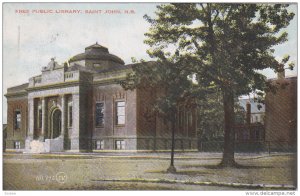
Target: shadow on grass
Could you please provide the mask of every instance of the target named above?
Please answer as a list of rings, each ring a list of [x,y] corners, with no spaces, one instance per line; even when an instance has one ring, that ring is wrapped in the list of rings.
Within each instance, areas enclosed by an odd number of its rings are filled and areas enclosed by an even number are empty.
[[[255,165],[243,165],[236,163],[234,166],[230,167],[226,167],[222,165],[219,164],[215,165],[207,165],[203,164],[199,165],[183,165],[179,167],[184,168],[198,168],[215,169],[220,169],[231,168],[235,169],[233,168],[240,169],[261,169],[274,168],[273,166],[269,166]]]
[[[256,165],[246,165],[236,164],[234,168],[241,169],[262,169],[275,168],[274,166],[270,166]]]
[[[193,175],[197,176],[202,175],[206,175],[211,174],[211,172],[203,171],[187,170],[188,171],[182,170],[178,170],[173,174],[180,175],[186,175],[193,176]],[[171,174],[169,173],[165,170],[158,170],[156,171],[146,171],[146,173],[151,173],[166,174]]]

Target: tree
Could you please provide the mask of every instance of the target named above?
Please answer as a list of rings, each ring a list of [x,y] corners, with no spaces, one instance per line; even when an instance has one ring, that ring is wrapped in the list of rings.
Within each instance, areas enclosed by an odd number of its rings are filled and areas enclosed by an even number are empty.
[[[198,132],[198,137],[201,141],[205,141],[223,139],[224,125],[224,116],[222,108],[222,97],[220,93],[221,92],[215,92],[207,96],[206,94],[206,100],[200,100],[199,102],[200,108],[199,106],[198,117],[198,126],[197,124]]]
[[[221,92],[217,91],[205,96],[207,99],[198,101],[198,105],[200,105],[198,113],[198,126],[197,124],[198,132],[198,137],[201,142],[206,142],[217,141],[219,142],[224,140],[224,112],[222,107],[223,105],[222,96]],[[235,100],[234,108],[235,122],[242,124],[246,121],[246,112],[244,108],[240,105],[238,97]],[[212,146],[213,148],[218,149],[218,146]]]
[[[172,137],[171,158],[170,166],[168,169],[169,172],[176,172],[174,165],[175,134],[177,118],[177,112],[179,107],[193,107],[193,100],[200,97],[199,90],[192,90],[194,85],[190,77],[190,70],[185,68],[185,63],[179,60],[176,54],[175,55],[168,57],[161,56],[159,60],[155,62],[145,62],[141,59],[141,63],[134,64],[132,67],[133,71],[127,74],[126,80],[121,82],[122,87],[126,90],[141,89],[152,91],[155,98],[151,108],[150,114],[161,117],[171,124]]]
[[[196,4],[192,3],[174,3],[172,4],[165,4],[157,6],[156,17],[152,18],[146,15],[145,18],[151,25],[145,41],[150,47],[148,52],[153,59],[164,59],[176,54],[176,62],[185,62],[185,68],[195,75],[199,85],[206,86],[215,85],[222,93],[223,100],[224,120],[224,149],[221,165],[226,166],[234,166],[234,100],[237,96],[257,91],[264,91],[272,85],[266,85],[266,77],[256,71],[270,68],[278,72],[282,69],[282,65],[288,62],[289,57],[284,58],[282,62],[279,62],[275,59],[273,46],[280,44],[287,41],[287,33],[281,30],[288,26],[295,14],[287,11],[288,4],[220,4],[208,3],[204,4],[200,3]]]

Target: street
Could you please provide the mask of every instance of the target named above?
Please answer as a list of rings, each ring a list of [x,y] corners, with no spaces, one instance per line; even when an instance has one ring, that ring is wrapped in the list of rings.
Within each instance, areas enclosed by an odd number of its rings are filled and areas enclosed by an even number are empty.
[[[76,154],[11,154],[5,153],[3,161],[4,190],[229,190],[266,189],[292,189],[297,173],[293,168],[294,158],[292,154],[274,154],[270,156],[267,154],[236,154],[236,160],[239,165],[237,168],[222,168],[216,167],[222,158],[222,153],[175,153],[175,167],[178,169],[176,174],[167,173],[166,170],[170,164],[168,153],[134,153],[124,154],[120,153]],[[267,187],[259,187],[255,185],[263,185]]]

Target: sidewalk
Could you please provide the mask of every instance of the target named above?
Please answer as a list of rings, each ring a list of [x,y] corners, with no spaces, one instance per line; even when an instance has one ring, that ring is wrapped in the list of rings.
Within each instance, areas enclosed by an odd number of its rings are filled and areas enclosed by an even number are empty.
[[[111,151],[104,151],[100,152],[90,152],[86,153],[82,152],[78,153],[74,152],[59,152],[31,154],[29,153],[16,153],[6,152],[2,154],[7,158],[11,157],[28,158],[32,157],[33,158],[97,158],[101,157],[114,158],[125,158],[158,159],[170,159],[170,152],[133,152]],[[222,158],[222,152],[184,152],[175,152],[174,159],[218,159]],[[242,159],[254,159],[272,156],[280,156],[293,155],[293,153],[270,153],[272,154],[266,152],[262,153],[235,153],[235,158]]]

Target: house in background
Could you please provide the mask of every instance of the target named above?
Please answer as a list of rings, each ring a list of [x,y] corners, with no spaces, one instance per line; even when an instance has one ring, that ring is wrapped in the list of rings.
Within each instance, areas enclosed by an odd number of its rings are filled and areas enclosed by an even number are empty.
[[[239,99],[239,105],[244,108],[245,112],[246,110],[247,116],[249,113],[249,120],[251,124],[260,123],[264,124],[265,114],[265,105],[263,104],[259,104],[260,103],[255,102],[253,98],[248,99],[242,98],[244,99]],[[258,107],[260,105],[261,107],[259,110]],[[249,107],[251,108],[248,108]]]
[[[86,48],[83,53],[73,56],[68,63],[62,65],[51,59],[47,66],[42,68],[41,74],[30,78],[28,83],[14,87],[8,88],[6,96],[8,105],[7,117],[7,133],[6,144],[7,150],[14,151],[37,152],[86,151],[109,150],[153,150],[170,149],[171,143],[171,128],[159,117],[150,118],[147,114],[150,108],[156,92],[139,89],[131,91],[126,91],[120,86],[119,81],[125,79],[127,73],[132,71],[132,65],[126,65],[122,59],[110,53],[107,48],[97,43]],[[186,110],[182,109],[180,115],[180,128],[176,134],[175,149],[197,149],[197,144],[196,134],[197,126],[196,110]],[[155,62],[146,62],[150,64]]]
[[[257,103],[252,99],[239,99],[239,105],[245,110],[246,116],[245,121],[243,122],[236,123],[235,135],[237,143],[251,143],[255,144],[253,149],[258,148],[267,149],[273,151],[287,151],[296,150],[297,144],[297,76],[293,76],[285,77],[285,71],[278,73],[278,77],[273,79],[267,80],[278,87],[276,93],[267,92],[265,98],[265,104],[261,104],[262,108],[258,110]],[[243,145],[238,145],[238,148]]]
[[[264,121],[265,115],[265,105],[260,103],[261,107],[259,110],[258,107],[259,103],[255,102],[253,98],[248,99],[242,98],[243,99],[239,99],[238,103],[243,109],[245,116],[242,120],[236,122],[235,129],[235,135],[236,141],[255,142],[264,141],[265,135]]]

